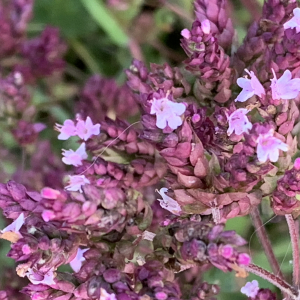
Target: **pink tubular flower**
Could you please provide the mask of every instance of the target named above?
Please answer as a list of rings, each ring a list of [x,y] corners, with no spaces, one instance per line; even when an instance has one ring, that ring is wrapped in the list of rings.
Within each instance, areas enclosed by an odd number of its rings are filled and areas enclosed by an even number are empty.
[[[249,111],[248,109],[240,108],[233,112],[228,118],[229,127],[226,134],[231,135],[235,130],[235,134],[240,135],[243,133],[248,133],[248,131],[252,129],[252,124],[248,119],[246,115]]]
[[[164,199],[157,199],[160,203],[161,207],[167,210],[176,215],[180,215],[181,209],[180,205],[173,199],[165,194],[168,190],[167,188],[161,188],[158,192],[161,196]]]
[[[238,78],[237,80],[237,84],[243,89],[235,100],[235,101],[240,102],[244,102],[246,101],[254,95],[258,95],[256,96],[262,97],[262,95],[265,95],[265,91],[262,85],[259,81],[252,70],[250,72],[246,69],[244,70],[250,75],[250,79],[246,78]]]
[[[284,99],[291,99],[296,98],[300,90],[300,78],[298,78],[292,79],[292,75],[290,71],[288,70],[287,69],[279,79],[277,79],[274,69],[272,69],[272,70],[274,77],[271,81],[272,98],[275,100]]]
[[[300,158],[296,158],[295,162],[294,163],[294,167],[296,170],[300,170]]]
[[[100,132],[100,124],[95,124],[94,126],[90,117],[87,117],[86,121],[80,120],[78,120],[76,127],[77,135],[82,139],[86,141],[87,140],[93,135],[98,135]]]
[[[284,29],[286,29],[291,28],[291,29],[295,28],[297,33],[299,33],[300,31],[300,7],[299,9],[298,7],[294,9],[293,12],[294,15],[290,20],[283,24]]]
[[[63,125],[57,124],[56,123],[55,129],[60,132],[59,136],[58,137],[59,140],[66,140],[70,138],[71,136],[75,136],[77,133],[76,134],[76,129],[75,125],[73,121],[69,119],[65,120]]]
[[[88,156],[86,152],[86,150],[85,143],[82,143],[78,149],[74,152],[73,150],[64,150],[64,148],[62,153],[64,157],[62,159],[63,162],[68,165],[78,166],[82,165],[82,160],[87,158]]]
[[[85,258],[83,256],[84,253],[89,250],[89,248],[83,249],[78,248],[76,256],[70,263],[71,268],[77,273],[81,268],[82,264],[85,260]]]
[[[260,134],[257,140],[257,156],[259,161],[263,163],[267,161],[268,157],[269,158],[271,162],[275,162],[278,160],[279,156],[279,150],[286,151],[288,150],[288,145],[284,143],[280,140],[279,139],[274,137],[274,131],[272,128],[268,133],[264,134]]]
[[[6,239],[14,243],[15,242],[20,238],[22,238],[23,237],[19,231],[23,225],[25,221],[24,213],[21,213],[18,218],[9,225],[2,230],[1,231],[1,238]]]
[[[102,287],[100,290],[100,299],[98,300],[117,300],[117,299],[115,295],[116,294],[111,293],[113,294],[106,293],[108,292],[104,289]]]
[[[53,285],[55,284],[54,277],[55,279],[54,268],[52,268],[45,274],[43,274],[38,271],[35,272],[33,269],[29,268],[25,275],[27,275],[28,279],[30,280],[32,284],[36,285],[39,284],[49,285]]]
[[[44,210],[42,213],[42,217],[45,222],[49,222],[51,220],[55,218],[55,213],[51,210]]]
[[[73,176],[69,176],[69,185],[66,186],[65,189],[71,191],[80,191],[78,192],[82,193],[82,189],[81,187],[86,184],[88,184],[91,182],[83,175],[75,175]]]
[[[41,191],[41,195],[43,198],[50,199],[57,199],[57,197],[61,194],[60,191],[47,187],[44,187]]]
[[[163,99],[153,99],[150,114],[155,114],[156,116],[156,126],[161,129],[165,129],[167,125],[172,129],[174,130],[181,125],[182,125],[182,120],[180,116],[185,112],[186,108],[186,106],[182,103],[176,103],[166,98],[161,98]]]
[[[259,288],[257,280],[253,280],[252,282],[247,282],[245,286],[241,288],[241,293],[245,294],[248,297],[255,298],[259,290]]]

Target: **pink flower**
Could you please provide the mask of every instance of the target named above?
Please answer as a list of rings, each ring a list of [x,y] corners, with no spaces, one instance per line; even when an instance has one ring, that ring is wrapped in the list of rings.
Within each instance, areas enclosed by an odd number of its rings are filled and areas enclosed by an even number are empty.
[[[100,299],[98,300],[117,300],[117,299],[115,295],[116,294],[111,293],[113,294],[106,293],[108,292],[104,289],[102,287],[100,290]]]
[[[203,33],[208,34],[209,34],[211,30],[210,21],[207,19],[203,20],[201,23],[201,27],[203,31]]]
[[[60,191],[47,187],[44,187],[41,191],[41,195],[43,198],[50,199],[57,199],[57,197],[61,194]]]
[[[236,101],[240,102],[244,102],[246,101],[254,95],[256,95],[260,97],[262,97],[262,95],[265,95],[265,91],[262,85],[259,81],[252,70],[250,73],[247,69],[244,70],[250,75],[250,79],[246,78],[238,78],[237,80],[237,84],[243,89],[235,100]]]
[[[298,7],[294,9],[293,12],[294,15],[290,20],[283,24],[284,29],[285,29],[292,28],[290,29],[296,28],[296,32],[299,33],[300,31],[300,7],[299,9]]]
[[[62,159],[63,162],[68,165],[78,166],[82,165],[82,160],[87,158],[88,156],[86,152],[85,143],[82,143],[78,149],[74,152],[73,150],[64,150],[64,148],[62,153],[64,157]]]
[[[291,72],[288,70],[285,71],[282,76],[278,79],[277,78],[274,69],[272,69],[272,70],[274,77],[271,81],[272,98],[275,100],[284,99],[291,99],[296,98],[300,90],[300,78],[291,79],[292,77]]]
[[[286,151],[288,150],[288,145],[284,143],[280,140],[279,139],[274,137],[274,130],[271,129],[268,133],[264,134],[259,134],[259,136],[257,140],[257,156],[259,161],[263,163],[267,161],[268,157],[269,158],[271,162],[275,162],[278,160],[279,156],[279,150]]]
[[[86,121],[80,120],[78,120],[76,127],[77,135],[82,139],[86,141],[87,140],[93,135],[98,135],[100,132],[100,124],[95,124],[94,126],[90,117],[87,117]]]
[[[180,215],[181,209],[180,205],[173,199],[165,194],[168,190],[167,188],[161,188],[158,192],[161,196],[164,199],[157,199],[160,203],[161,207],[167,210],[176,215]]]
[[[54,219],[56,215],[55,214],[52,210],[44,210],[42,213],[42,217],[45,222],[49,222],[50,220]]]
[[[75,136],[77,133],[76,134],[76,129],[75,125],[73,121],[69,119],[65,120],[63,125],[57,124],[56,123],[55,129],[60,132],[59,136],[58,137],[59,140],[66,140],[70,138],[71,136]]]
[[[161,98],[163,99],[153,99],[150,114],[155,114],[156,116],[156,126],[161,129],[164,129],[168,125],[171,129],[175,129],[182,124],[182,120],[180,116],[185,112],[186,108],[186,106],[182,103],[176,103],[166,98]]]
[[[253,282],[247,282],[245,286],[241,288],[241,293],[245,294],[248,297],[255,298],[259,290],[258,281],[256,280],[251,281]]]
[[[81,187],[86,184],[88,184],[91,182],[83,175],[75,175],[73,176],[69,176],[69,185],[66,186],[65,189],[71,191],[80,191],[78,192],[82,193],[82,189]]]
[[[25,274],[31,282],[31,283],[35,285],[40,284],[48,285],[52,285],[56,284],[54,280],[55,276],[54,272],[54,268],[51,268],[48,272],[44,274],[38,271],[34,271],[33,269],[29,268],[28,270]]]
[[[231,135],[235,130],[235,134],[240,135],[245,132],[248,133],[249,129],[250,131],[252,127],[252,124],[248,119],[246,115],[249,111],[248,109],[240,108],[233,112],[228,118],[229,127],[226,134]]]
[[[85,258],[83,256],[84,253],[89,250],[89,248],[83,249],[78,248],[76,256],[70,263],[71,268],[77,273],[81,268],[82,264],[85,260]]]
[[[296,170],[300,170],[300,158],[296,158],[295,162],[294,163],[294,167]]]
[[[181,34],[184,38],[189,39],[191,38],[191,34],[189,30],[185,28],[185,30],[184,28],[181,32]]]
[[[1,238],[11,241],[13,243],[17,242],[18,240],[19,239],[23,237],[21,233],[19,232],[25,221],[24,213],[21,213],[18,218],[9,225],[2,230],[1,231]]]

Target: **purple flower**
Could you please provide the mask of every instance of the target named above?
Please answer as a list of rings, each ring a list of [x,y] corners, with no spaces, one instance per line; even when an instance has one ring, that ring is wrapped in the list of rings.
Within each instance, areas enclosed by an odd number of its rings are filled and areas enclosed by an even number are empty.
[[[77,135],[82,139],[86,141],[87,140],[93,135],[98,135],[100,132],[100,124],[95,124],[94,126],[90,117],[87,117],[86,121],[80,120],[78,120],[76,127]]]
[[[68,165],[72,165],[77,167],[82,165],[82,160],[86,159],[88,156],[86,152],[86,150],[85,143],[82,143],[78,149],[74,152],[73,150],[64,150],[64,148],[62,153],[64,157],[62,159],[63,162]]]
[[[235,130],[235,134],[240,135],[245,132],[248,133],[249,129],[250,131],[252,127],[252,124],[248,119],[246,115],[249,111],[248,109],[240,108],[233,112],[228,118],[229,127],[226,134],[231,135]]]
[[[262,97],[262,95],[265,95],[265,91],[262,85],[259,81],[252,70],[250,72],[246,69],[244,70],[250,75],[250,79],[246,78],[238,78],[237,80],[237,84],[243,89],[235,100],[235,101],[240,102],[244,102],[246,101],[254,95],[256,95],[260,97]]]
[[[295,162],[294,163],[294,167],[296,170],[300,170],[300,158],[296,158]]]
[[[49,269],[46,274],[42,274],[38,271],[34,271],[33,269],[29,268],[27,272],[25,274],[31,282],[32,283],[36,285],[40,284],[49,285],[54,285],[55,283],[54,279],[55,277],[54,268]]]
[[[57,199],[57,197],[62,193],[59,191],[48,187],[44,187],[41,191],[41,195],[43,198],[50,199]]]
[[[181,211],[181,208],[179,204],[173,199],[165,194],[168,190],[167,188],[161,188],[158,192],[161,196],[164,199],[157,199],[160,203],[161,207],[167,210],[176,215],[179,215]]]
[[[75,175],[73,176],[69,176],[69,185],[66,186],[65,189],[71,191],[80,191],[78,192],[82,193],[82,189],[81,187],[86,184],[88,184],[91,182],[83,175]]]
[[[286,29],[291,28],[291,29],[295,28],[297,33],[299,33],[300,31],[300,7],[299,9],[298,7],[294,9],[293,12],[294,15],[290,20],[283,24],[284,29]]]
[[[65,120],[63,125],[57,124],[56,123],[55,129],[60,132],[59,136],[58,137],[59,140],[66,140],[73,136],[77,135],[76,130],[76,129],[75,125],[73,121],[69,119]]]
[[[71,268],[77,273],[81,268],[82,264],[85,260],[84,256],[83,255],[85,252],[89,250],[89,248],[83,249],[78,248],[77,252],[75,257],[70,263]]]
[[[241,293],[242,293],[249,297],[254,298],[255,298],[259,290],[258,281],[256,280],[251,281],[253,282],[247,282],[245,286],[241,288]]]
[[[51,210],[44,210],[42,213],[42,217],[45,222],[49,222],[51,220],[55,218],[55,213]]]
[[[201,21],[201,27],[203,31],[203,33],[208,34],[212,31],[211,30],[210,21],[208,19],[204,19],[206,20]]]
[[[288,150],[288,145],[284,143],[280,140],[279,139],[274,137],[274,131],[272,128],[268,133],[264,134],[259,134],[259,136],[257,140],[257,156],[259,161],[263,163],[267,161],[268,157],[269,158],[271,162],[275,162],[278,160],[279,156],[279,150],[286,151]]]
[[[150,114],[155,114],[156,116],[156,126],[161,129],[165,129],[167,125],[172,129],[174,130],[181,125],[182,125],[182,119],[180,116],[185,112],[186,108],[186,106],[182,103],[176,103],[166,98],[161,98],[163,99],[153,99]]]
[[[285,71],[282,76],[278,79],[277,78],[274,69],[272,69],[272,70],[274,77],[271,81],[272,98],[275,100],[284,99],[291,99],[296,98],[300,90],[300,78],[291,79],[292,77],[291,72],[288,70]]]
[[[23,237],[19,231],[24,223],[25,220],[24,213],[21,213],[18,218],[9,225],[2,230],[1,231],[1,238],[6,239],[14,243],[18,241],[18,239],[22,238]]]

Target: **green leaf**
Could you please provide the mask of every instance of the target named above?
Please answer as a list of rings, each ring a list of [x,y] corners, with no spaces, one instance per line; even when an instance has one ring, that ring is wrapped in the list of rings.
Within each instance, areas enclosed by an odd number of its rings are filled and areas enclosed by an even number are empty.
[[[128,38],[126,34],[113,16],[110,12],[101,1],[95,0],[81,0],[82,4],[90,14],[91,16],[98,24],[107,34],[116,45],[121,46],[125,46],[128,42]]]

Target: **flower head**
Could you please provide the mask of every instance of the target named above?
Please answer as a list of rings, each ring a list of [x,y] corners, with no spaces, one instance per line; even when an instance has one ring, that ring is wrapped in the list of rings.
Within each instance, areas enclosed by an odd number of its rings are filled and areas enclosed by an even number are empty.
[[[76,134],[76,129],[75,125],[73,121],[69,119],[68,119],[64,121],[63,125],[57,124],[56,123],[55,129],[60,132],[59,136],[58,137],[59,140],[66,140],[70,138],[71,136],[75,136],[77,133]]]
[[[272,128],[268,133],[264,134],[259,134],[259,136],[257,140],[257,156],[259,161],[263,163],[267,161],[269,158],[271,162],[275,162],[278,160],[279,156],[279,150],[286,151],[288,150],[288,145],[284,143],[280,140],[279,139],[274,137],[274,131]]]
[[[284,29],[286,29],[291,28],[291,29],[295,28],[297,33],[299,33],[300,31],[300,7],[299,9],[298,7],[294,9],[293,12],[294,15],[290,20],[283,24]]]
[[[231,135],[235,130],[235,134],[240,135],[245,132],[247,133],[252,128],[252,124],[248,119],[246,115],[249,111],[248,109],[240,108],[233,112],[228,118],[229,127],[226,134]]]
[[[80,120],[78,120],[76,127],[77,135],[82,139],[86,141],[87,140],[93,135],[98,135],[100,132],[100,124],[93,124],[91,118],[89,117],[87,117],[86,121]]]
[[[64,188],[70,191],[78,191],[82,193],[82,186],[86,184],[88,184],[91,182],[83,175],[76,175],[72,176],[69,176],[69,185],[68,185]]]
[[[265,95],[265,91],[262,85],[259,81],[252,70],[250,72],[246,69],[244,70],[250,75],[250,79],[246,78],[238,78],[237,80],[237,84],[243,89],[235,100],[236,101],[240,102],[244,102],[246,101],[254,95],[256,95],[260,97],[262,97],[262,95]]]
[[[74,152],[73,150],[64,150],[64,148],[62,153],[64,157],[62,159],[63,162],[68,165],[78,166],[82,165],[82,160],[87,158],[88,156],[86,152],[86,150],[85,143],[82,143],[78,149]]]
[[[41,272],[37,271],[35,271],[31,268],[29,268],[25,275],[27,275],[28,279],[32,282],[31,283],[36,285],[39,284],[50,285],[54,285],[55,283],[54,279],[55,277],[54,268],[51,268],[51,269],[46,272],[48,273],[42,274]]]
[[[245,294],[248,297],[255,298],[259,290],[258,281],[256,280],[251,281],[253,282],[247,282],[245,286],[241,288],[241,293]]]
[[[2,230],[1,231],[1,238],[4,239],[8,240],[14,243],[18,241],[18,239],[22,238],[23,237],[19,231],[24,223],[25,220],[24,213],[21,213],[18,218],[9,225]]]
[[[182,120],[180,116],[185,112],[186,108],[186,106],[182,103],[176,103],[166,98],[161,98],[163,99],[153,99],[150,114],[155,114],[156,116],[156,126],[161,129],[165,129],[167,125],[172,129],[174,130],[182,124]]]
[[[84,256],[83,255],[85,252],[89,250],[89,248],[83,249],[78,248],[77,253],[75,257],[70,263],[71,268],[75,271],[73,272],[79,272],[79,271],[81,268],[82,264],[85,260]]]
[[[157,199],[160,203],[161,207],[167,210],[176,215],[179,215],[181,211],[181,208],[179,204],[173,199],[165,194],[168,190],[167,188],[161,188],[159,192],[158,192],[161,196],[164,199]]]
[[[272,69],[272,70],[274,77],[271,81],[272,98],[275,100],[284,99],[291,99],[296,98],[300,90],[300,78],[296,78],[292,79],[292,75],[290,71],[288,70],[287,69],[279,79],[277,79],[274,69]]]

